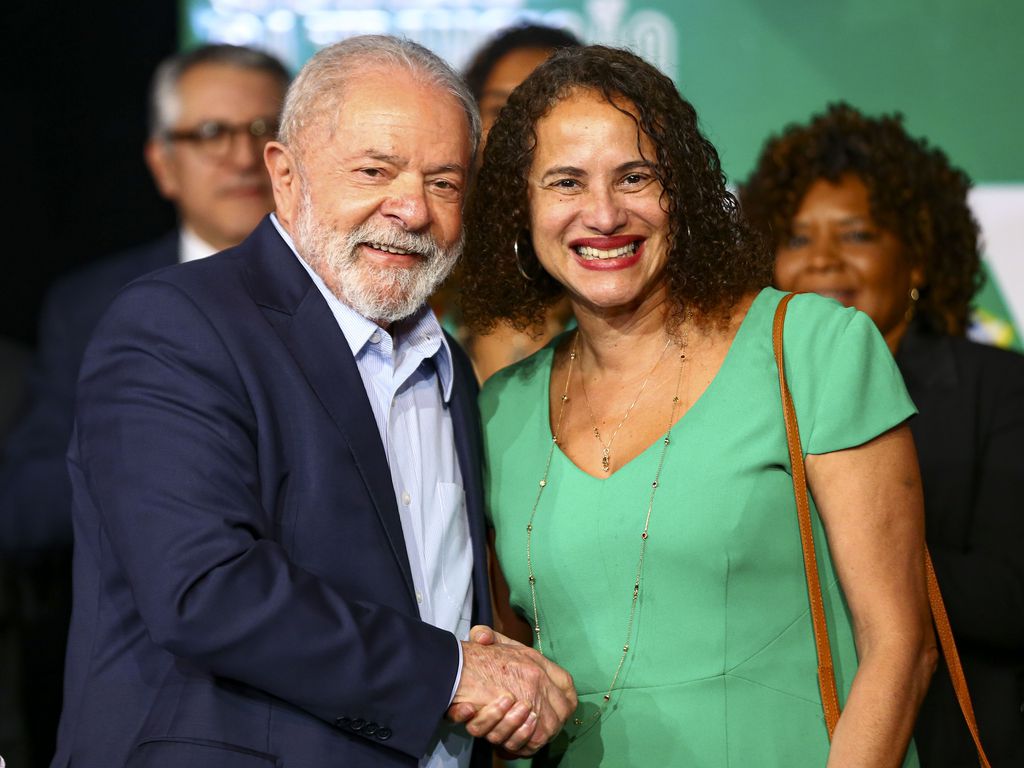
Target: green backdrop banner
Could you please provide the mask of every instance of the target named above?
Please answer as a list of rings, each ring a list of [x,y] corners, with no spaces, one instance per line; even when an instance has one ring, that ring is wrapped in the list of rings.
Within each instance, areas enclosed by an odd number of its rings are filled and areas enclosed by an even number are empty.
[[[989,280],[980,296],[976,337],[1020,349],[1019,323],[1024,317],[1024,266],[1019,256],[1024,237],[1024,158],[1018,137],[1024,121],[1024,100],[1017,97],[1022,79],[1021,32],[1024,27],[1024,4],[996,0],[831,0],[584,0],[580,2],[437,0],[433,2],[336,0],[182,0],[183,44],[214,40],[257,45],[278,54],[296,69],[318,47],[357,33],[394,33],[419,41],[461,68],[473,50],[495,31],[524,17],[570,28],[586,41],[629,46],[668,73],[699,111],[705,131],[720,150],[726,172],[735,181],[745,178],[764,139],[794,121],[802,121],[832,100],[843,99],[870,113],[901,111],[912,134],[927,136],[972,176],[978,186],[971,202],[984,230]]]

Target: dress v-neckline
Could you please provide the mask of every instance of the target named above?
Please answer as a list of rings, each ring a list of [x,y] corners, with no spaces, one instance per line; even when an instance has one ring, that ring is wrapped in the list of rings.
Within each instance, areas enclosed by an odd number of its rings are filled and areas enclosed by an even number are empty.
[[[745,333],[748,321],[756,306],[769,292],[768,288],[763,288],[752,300],[733,338],[718,370],[703,392],[671,426],[671,430],[675,430],[687,420],[692,421],[691,413],[708,408],[702,404],[722,386],[718,383],[731,364],[737,344]],[[561,448],[557,441],[553,446],[553,455],[558,457],[578,473],[596,482],[605,483],[622,473],[644,457],[656,446],[662,443],[664,435],[660,434],[631,459],[613,471],[602,476],[591,474],[577,465]],[[546,428],[549,434],[553,432],[552,428],[551,397],[551,373],[557,348],[570,331],[566,331],[554,340],[548,347],[547,373],[544,379],[544,399],[547,418]]]

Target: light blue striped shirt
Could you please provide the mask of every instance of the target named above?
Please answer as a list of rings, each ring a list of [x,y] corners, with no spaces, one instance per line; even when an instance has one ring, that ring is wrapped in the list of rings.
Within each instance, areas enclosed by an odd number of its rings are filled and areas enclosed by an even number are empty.
[[[448,405],[453,387],[453,362],[449,345],[433,312],[426,306],[409,318],[391,325],[391,334],[340,301],[298,253],[291,238],[272,213],[270,219],[324,297],[344,335],[361,376],[388,459],[421,620],[451,632],[460,640],[468,639],[472,608],[472,553],[462,480]],[[433,743],[419,765],[431,768],[468,767],[472,741],[463,728],[442,722]],[[461,676],[462,654],[459,643],[459,672],[452,690],[453,697]]]

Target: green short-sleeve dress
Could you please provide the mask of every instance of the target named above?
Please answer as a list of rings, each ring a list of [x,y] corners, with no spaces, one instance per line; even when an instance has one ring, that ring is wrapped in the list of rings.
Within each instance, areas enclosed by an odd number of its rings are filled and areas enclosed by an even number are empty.
[[[572,672],[580,696],[582,727],[570,722],[551,750],[564,766],[759,766],[824,766],[829,749],[817,685],[815,655],[771,335],[771,320],[782,293],[766,288],[755,299],[715,380],[673,429],[651,518],[641,597],[627,659],[607,710],[599,720],[593,717],[618,665],[625,635],[644,516],[662,439],[605,480],[580,472],[556,447],[534,522],[532,552],[545,654]],[[785,328],[786,369],[797,408],[805,453],[823,453],[860,445],[908,418],[915,411],[890,353],[868,316],[815,295],[800,295],[790,303]],[[548,399],[551,364],[557,340],[528,359],[491,377],[481,396],[489,477],[489,507],[499,558],[511,589],[512,604],[525,616],[533,618],[526,563],[526,527],[551,442]],[[838,586],[820,526],[816,530],[822,579],[841,699],[845,698],[857,665],[848,611]],[[912,747],[906,765],[917,765]]]

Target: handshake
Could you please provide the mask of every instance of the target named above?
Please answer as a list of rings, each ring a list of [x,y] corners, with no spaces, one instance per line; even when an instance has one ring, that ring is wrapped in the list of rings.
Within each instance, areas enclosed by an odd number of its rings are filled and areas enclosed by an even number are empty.
[[[463,642],[463,666],[460,681],[447,714],[450,720],[465,724],[470,735],[486,739],[512,757],[526,757],[532,755],[554,737],[577,707],[577,698],[571,675],[536,651],[485,626],[475,626],[470,633],[470,642]]]

